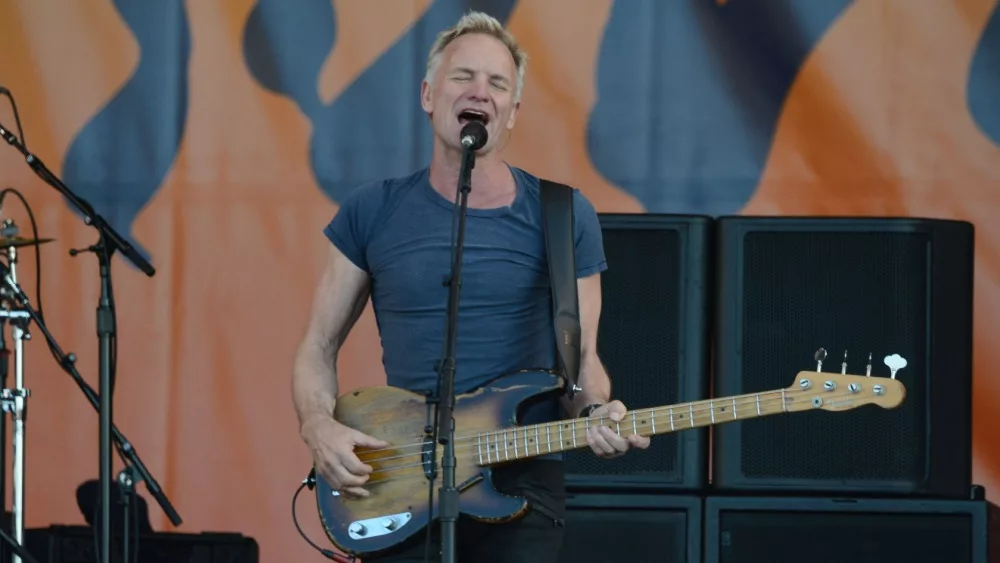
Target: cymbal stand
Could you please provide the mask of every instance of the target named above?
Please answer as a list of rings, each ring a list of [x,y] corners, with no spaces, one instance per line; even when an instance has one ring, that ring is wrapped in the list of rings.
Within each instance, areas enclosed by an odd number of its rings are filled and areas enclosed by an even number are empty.
[[[12,451],[13,455],[12,470],[12,504],[11,508],[13,535],[18,544],[24,545],[25,509],[24,503],[25,426],[27,414],[27,400],[30,396],[30,391],[24,387],[24,355],[23,340],[30,340],[30,334],[27,329],[31,316],[27,311],[10,307],[6,289],[3,293],[3,304],[0,308],[0,319],[10,322],[12,328],[14,363],[14,387],[0,390],[0,403],[5,414],[10,412],[13,423]],[[6,251],[11,278],[17,283],[16,272],[17,252],[15,247],[8,247]],[[12,558],[12,563],[21,563],[21,558],[14,554]]]

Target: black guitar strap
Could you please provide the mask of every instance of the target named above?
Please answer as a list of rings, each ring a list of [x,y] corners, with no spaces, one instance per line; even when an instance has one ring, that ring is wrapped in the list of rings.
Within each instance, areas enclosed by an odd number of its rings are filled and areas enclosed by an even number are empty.
[[[575,261],[575,231],[573,207],[573,190],[568,186],[542,179],[540,186],[546,252],[552,290],[553,314],[558,364],[567,379],[567,392],[571,398],[579,389],[577,385],[580,363],[581,332]]]

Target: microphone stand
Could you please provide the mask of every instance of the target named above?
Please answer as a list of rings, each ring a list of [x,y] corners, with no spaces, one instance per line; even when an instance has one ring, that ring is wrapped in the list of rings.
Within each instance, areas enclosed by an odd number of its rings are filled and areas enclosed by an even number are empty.
[[[111,346],[116,330],[112,308],[111,281],[111,259],[115,251],[119,251],[134,265],[151,278],[155,273],[154,268],[84,200],[75,194],[37,157],[28,151],[15,135],[0,123],[0,137],[15,148],[24,156],[27,163],[40,178],[61,193],[83,216],[85,223],[95,228],[99,235],[98,243],[90,248],[98,258],[100,279],[100,294],[96,317],[97,330],[99,342],[99,403],[82,379],[77,381],[99,411],[99,471],[101,515],[98,521],[100,526],[99,563],[111,563],[110,549],[112,462],[111,440],[112,434],[111,365],[112,361]],[[147,481],[147,485],[176,526],[181,520],[172,509],[157,488],[151,488],[152,482]],[[115,432],[116,436],[126,453],[132,452],[130,445]],[[72,362],[60,361],[65,370],[72,369]]]
[[[446,329],[445,352],[439,379],[437,435],[439,443],[444,446],[442,458],[442,482],[439,492],[439,513],[441,533],[441,563],[456,563],[456,524],[459,513],[459,494],[455,481],[455,470],[457,463],[454,446],[454,434],[455,428],[453,414],[455,399],[454,383],[456,366],[456,345],[459,296],[462,282],[462,262],[466,225],[468,194],[471,189],[471,172],[475,165],[475,148],[464,143],[463,154],[458,183],[459,204],[456,210],[458,217],[458,231],[453,244],[453,261],[448,284],[449,290]]]
[[[147,488],[175,527],[180,525],[182,520],[132,445],[113,423],[110,427],[111,434],[125,460],[125,467],[119,476],[127,494],[136,480],[144,481]],[[0,262],[0,282],[10,289],[19,304],[39,327],[62,368],[70,375],[95,409],[100,409],[100,400],[97,395],[81,376],[75,367],[76,358],[74,354],[65,354],[18,284],[11,279],[7,266]],[[102,510],[111,505],[102,499]],[[100,532],[105,533],[109,528],[103,528]]]

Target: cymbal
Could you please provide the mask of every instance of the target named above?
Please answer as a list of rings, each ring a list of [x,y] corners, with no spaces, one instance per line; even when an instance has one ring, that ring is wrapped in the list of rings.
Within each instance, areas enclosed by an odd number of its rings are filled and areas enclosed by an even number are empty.
[[[30,239],[16,236],[14,237],[0,237],[0,248],[21,247],[34,245],[36,243],[36,239]],[[46,238],[41,239],[37,239],[38,244],[42,244],[54,241],[56,239]]]

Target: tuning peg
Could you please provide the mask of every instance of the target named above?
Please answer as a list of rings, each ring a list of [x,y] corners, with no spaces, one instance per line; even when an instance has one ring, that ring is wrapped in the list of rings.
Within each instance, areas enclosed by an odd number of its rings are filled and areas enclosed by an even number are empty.
[[[885,365],[890,368],[890,373],[891,379],[895,379],[897,371],[907,366],[907,360],[898,354],[893,354],[885,357],[884,360]]]
[[[871,362],[872,358],[872,354],[870,353],[869,352],[868,359],[868,360],[866,368],[866,377],[870,377],[872,367]]]
[[[841,366],[842,368],[841,374],[846,374],[847,370],[847,350],[844,351],[844,356],[843,361]]]
[[[821,347],[814,353],[814,358],[817,363],[816,372],[822,372],[822,366],[823,362],[827,356],[827,353],[825,349]]]

